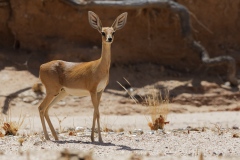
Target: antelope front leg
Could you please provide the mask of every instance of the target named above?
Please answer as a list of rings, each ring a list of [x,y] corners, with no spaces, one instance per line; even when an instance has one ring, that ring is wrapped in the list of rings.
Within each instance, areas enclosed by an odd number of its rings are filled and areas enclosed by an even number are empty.
[[[100,116],[99,111],[99,103],[101,96],[102,93],[99,92],[98,95],[95,91],[94,93],[91,93],[91,99],[94,107],[93,122],[92,126],[91,139],[93,143],[94,141],[94,137],[95,123],[97,118],[98,127],[98,131],[99,141],[101,143],[103,143],[100,130],[100,124],[99,120]]]
[[[101,91],[97,93],[97,98],[98,102],[97,109],[97,116],[98,130],[99,142],[103,143],[100,130],[100,118],[99,107],[100,101],[102,94],[103,91]]]

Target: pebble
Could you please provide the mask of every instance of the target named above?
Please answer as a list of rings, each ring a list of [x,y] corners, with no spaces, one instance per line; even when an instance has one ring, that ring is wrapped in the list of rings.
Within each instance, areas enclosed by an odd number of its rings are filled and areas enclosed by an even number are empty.
[[[142,135],[143,134],[143,130],[141,129],[136,129],[131,133],[138,135]]]
[[[23,102],[28,103],[30,103],[34,101],[35,99],[32,97],[25,97],[24,99],[23,97]]]
[[[35,105],[39,103],[39,100],[35,100],[30,103],[33,105]]]
[[[124,132],[120,132],[122,133],[118,133],[118,135],[124,135]]]
[[[0,140],[0,145],[2,145],[6,143],[2,141],[1,142]]]
[[[237,130],[239,129],[239,127],[235,125],[232,127],[232,129]]]
[[[37,141],[32,145],[34,145],[38,146],[42,144],[42,141]]]
[[[58,102],[57,104],[61,106],[65,106],[66,104],[66,102],[62,101]]]

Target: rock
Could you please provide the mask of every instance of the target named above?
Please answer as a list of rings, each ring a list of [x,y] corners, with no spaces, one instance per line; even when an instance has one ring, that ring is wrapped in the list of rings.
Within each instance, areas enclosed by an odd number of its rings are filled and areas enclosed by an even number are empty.
[[[149,131],[148,134],[152,134],[150,135],[154,134],[154,131]]]
[[[56,103],[61,106],[65,106],[66,104],[66,102],[64,101],[59,101],[61,102]]]
[[[36,99],[32,97],[25,97],[24,99],[23,97],[23,102],[28,103],[30,103],[34,101]]]
[[[37,141],[32,145],[38,146],[42,144],[42,141]]]
[[[33,105],[35,105],[39,103],[39,100],[35,100],[30,103]]]
[[[239,129],[239,127],[235,125],[232,127],[232,129],[237,130]]]
[[[142,129],[135,129],[133,132],[133,134],[138,135],[142,135],[143,133]]]

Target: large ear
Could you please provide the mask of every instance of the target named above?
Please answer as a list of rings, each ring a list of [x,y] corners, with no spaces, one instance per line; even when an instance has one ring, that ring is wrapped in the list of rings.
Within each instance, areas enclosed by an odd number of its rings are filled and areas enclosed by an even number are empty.
[[[112,25],[112,26],[115,31],[120,29],[123,28],[126,23],[127,19],[127,12],[123,13],[117,17],[113,24]]]
[[[102,29],[102,24],[98,16],[98,15],[91,11],[88,12],[88,17],[90,25],[95,29],[97,29],[100,33]]]

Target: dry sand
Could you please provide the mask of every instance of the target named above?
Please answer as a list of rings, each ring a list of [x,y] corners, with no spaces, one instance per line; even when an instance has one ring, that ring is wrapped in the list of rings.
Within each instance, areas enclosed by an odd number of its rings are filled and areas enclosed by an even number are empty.
[[[79,158],[78,154],[88,154],[92,153],[93,159],[98,160],[104,159],[108,160],[113,159],[123,160],[128,159],[145,159],[149,160],[153,159],[176,160],[195,160],[199,159],[200,152],[204,154],[204,159],[236,159],[240,159],[240,138],[234,138],[233,135],[240,133],[240,112],[237,111],[239,106],[238,97],[239,91],[235,91],[231,89],[227,89],[218,84],[211,82],[202,81],[202,88],[195,88],[188,85],[189,78],[159,81],[150,85],[161,85],[169,88],[170,92],[176,94],[169,106],[170,112],[167,120],[171,123],[166,126],[164,131],[160,130],[153,132],[148,128],[148,109],[140,104],[136,104],[128,97],[124,91],[116,87],[113,81],[103,95],[100,107],[101,117],[101,125],[102,129],[108,128],[114,131],[102,132],[104,144],[90,142],[90,130],[92,122],[92,115],[93,109],[89,97],[85,98],[68,97],[54,106],[50,111],[51,119],[55,127],[59,132],[59,141],[55,141],[51,135],[51,141],[45,141],[43,137],[42,130],[37,108],[42,98],[34,94],[30,88],[38,79],[26,71],[17,71],[12,68],[6,68],[0,72],[1,88],[0,104],[8,111],[12,111],[10,116],[12,121],[17,121],[20,115],[26,115],[24,122],[19,131],[17,136],[6,136],[0,139],[0,160],[19,159],[27,160],[44,159],[64,159],[60,153],[67,149],[68,156],[73,159]],[[133,94],[142,95],[147,88],[138,87],[134,89]],[[80,129],[75,136],[69,136],[69,130]],[[138,81],[138,86],[144,86],[143,82]],[[19,140],[24,139],[23,145],[20,146]],[[197,106],[191,103],[191,98],[194,103],[198,104]],[[222,106],[217,100],[221,100]],[[118,131],[123,128],[123,132]],[[143,78],[142,81],[148,81]],[[95,139],[97,142],[97,133]],[[59,124],[59,120],[63,121]]]
[[[62,131],[59,135],[59,141],[54,141],[51,135],[51,141],[43,140],[40,123],[39,117],[32,117],[26,118],[22,128],[19,132],[19,136],[7,136],[1,139],[0,143],[2,154],[0,157],[2,159],[29,159],[42,159],[59,159],[61,150],[68,149],[70,153],[85,153],[92,152],[94,159],[128,159],[133,153],[146,157],[143,159],[179,159],[180,156],[183,159],[198,159],[199,154],[202,153],[209,159],[218,159],[217,156],[232,157],[227,159],[236,159],[240,157],[240,138],[233,138],[233,134],[240,133],[240,129],[232,129],[240,123],[240,112],[213,112],[209,113],[197,113],[175,114],[169,114],[168,119],[171,123],[166,126],[165,130],[151,131],[147,128],[147,122],[144,116],[140,115],[128,116],[104,116],[108,121],[105,126],[117,130],[119,126],[125,130],[122,132],[102,132],[104,145],[97,142],[93,143],[90,140],[90,128],[91,120],[90,116],[83,116],[79,117],[73,116],[69,116],[61,123]],[[75,134],[77,136],[69,136],[69,129],[77,127],[83,129]],[[51,117],[56,128],[60,127],[56,117]],[[20,147],[19,139],[24,136],[25,140]],[[34,126],[28,122],[34,120]],[[64,119],[64,117],[57,117],[60,119]],[[104,125],[103,118],[101,124]],[[36,131],[37,135],[33,135]],[[97,140],[97,136],[94,138]]]

